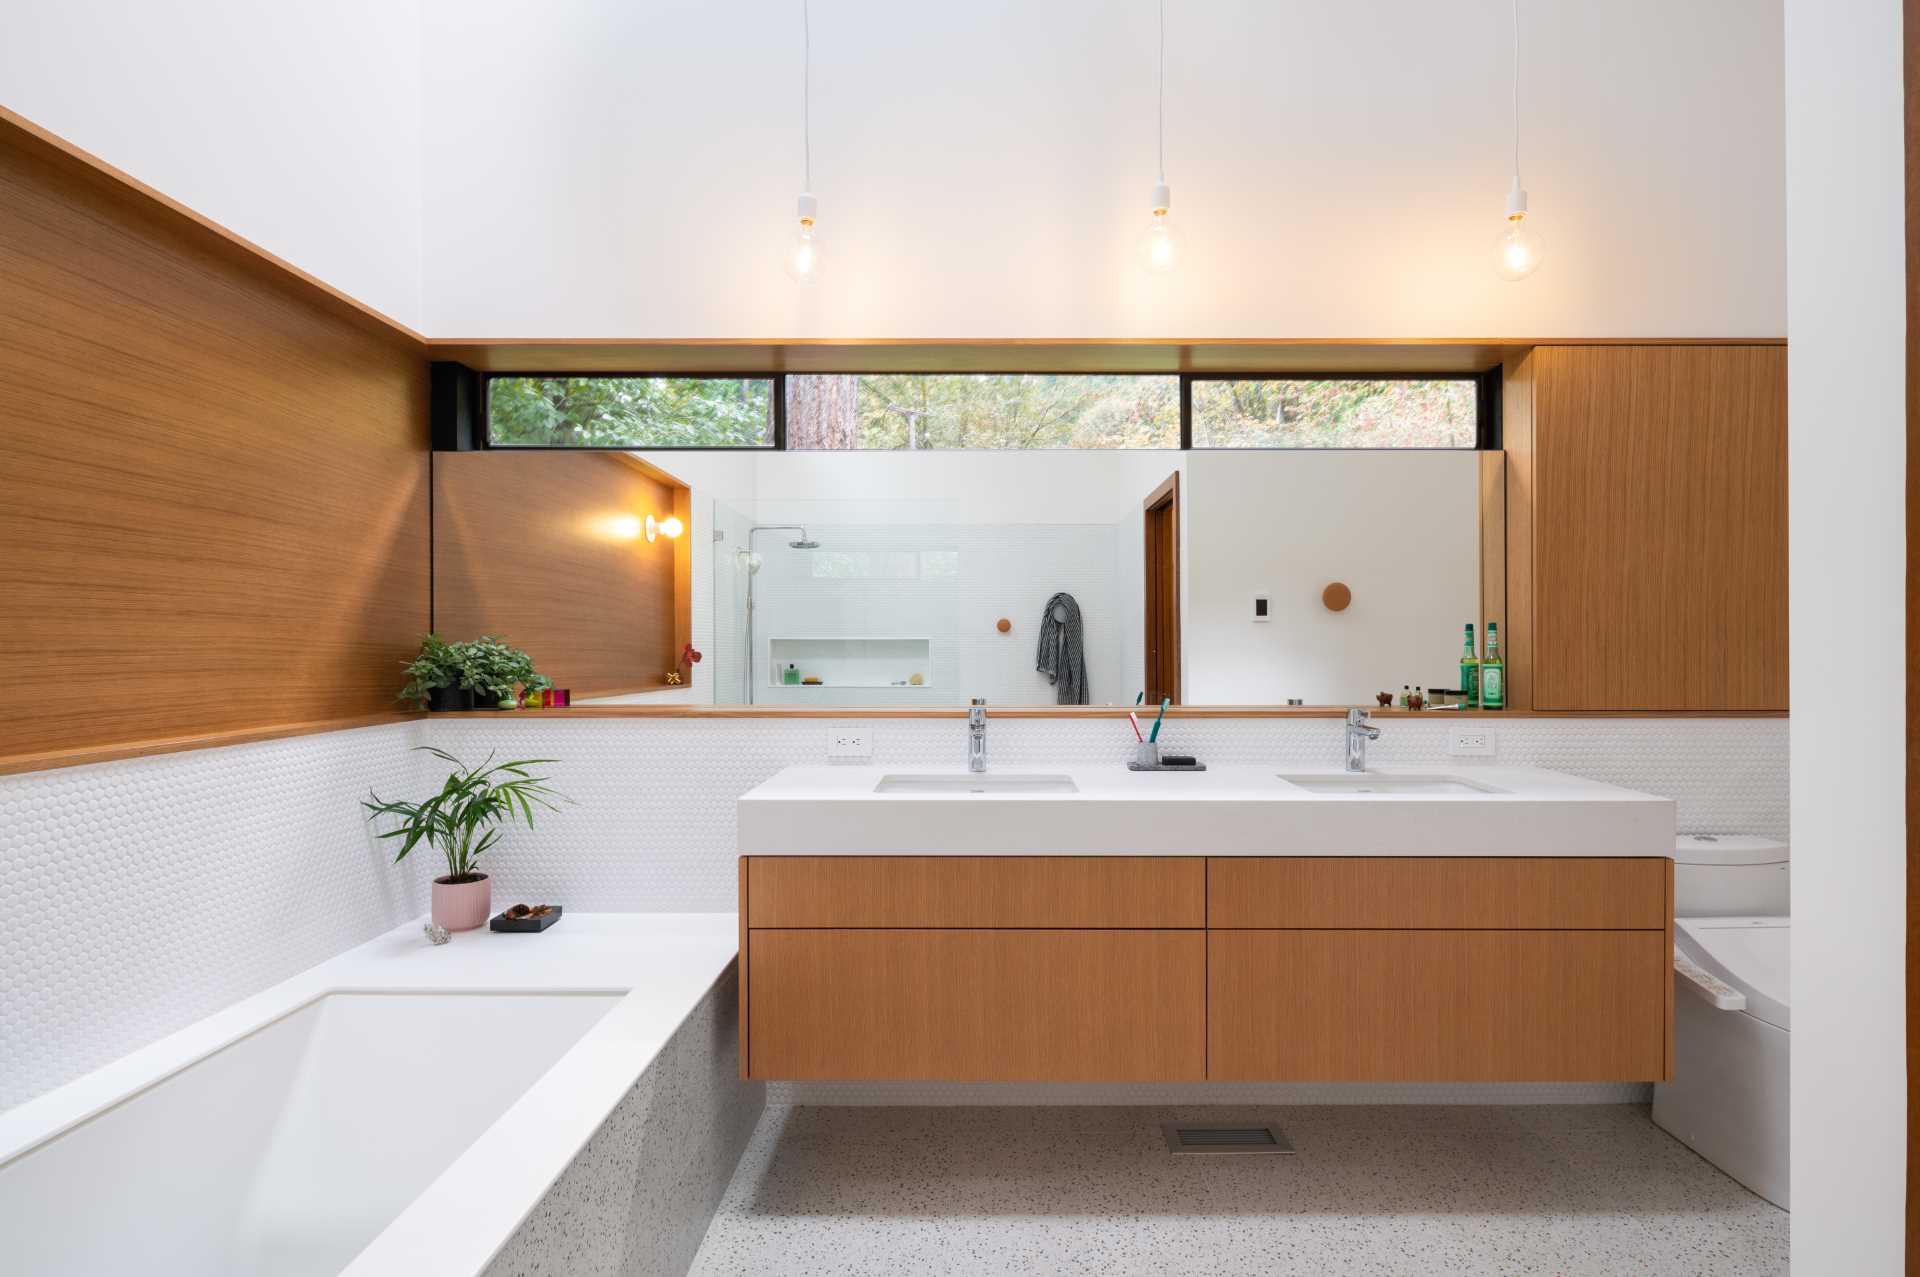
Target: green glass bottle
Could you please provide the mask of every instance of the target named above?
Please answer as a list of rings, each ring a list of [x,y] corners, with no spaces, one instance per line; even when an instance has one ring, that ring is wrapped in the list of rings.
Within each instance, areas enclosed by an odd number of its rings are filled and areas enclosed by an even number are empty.
[[[1474,625],[1469,623],[1465,625],[1464,647],[1460,661],[1460,688],[1467,708],[1477,705],[1479,690],[1479,670],[1480,664],[1475,643]]]
[[[1487,710],[1500,710],[1504,708],[1504,663],[1499,654],[1497,623],[1489,621],[1487,625],[1486,651],[1479,670],[1480,708]]]

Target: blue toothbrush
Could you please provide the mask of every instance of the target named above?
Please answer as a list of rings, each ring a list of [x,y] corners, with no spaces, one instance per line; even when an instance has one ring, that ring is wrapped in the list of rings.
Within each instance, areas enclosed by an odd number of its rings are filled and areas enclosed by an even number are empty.
[[[1150,743],[1157,742],[1158,733],[1161,728],[1165,713],[1170,704],[1170,697],[1163,697],[1158,714],[1155,720],[1148,739]]]

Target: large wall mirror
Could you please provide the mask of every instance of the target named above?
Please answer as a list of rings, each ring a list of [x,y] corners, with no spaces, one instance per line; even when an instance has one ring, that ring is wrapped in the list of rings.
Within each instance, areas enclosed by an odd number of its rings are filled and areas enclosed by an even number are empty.
[[[580,703],[687,701],[732,707],[947,708],[981,696],[996,705],[1199,705],[1372,704],[1377,692],[1455,686],[1463,625],[1500,612],[1482,570],[1502,531],[1483,497],[1500,461],[1490,442],[1486,378],[1429,376],[1255,379],[1022,373],[731,378],[495,377],[488,389],[488,448],[435,456],[436,625],[448,638],[494,632],[517,642]],[[516,579],[484,585],[501,555],[515,555]]]

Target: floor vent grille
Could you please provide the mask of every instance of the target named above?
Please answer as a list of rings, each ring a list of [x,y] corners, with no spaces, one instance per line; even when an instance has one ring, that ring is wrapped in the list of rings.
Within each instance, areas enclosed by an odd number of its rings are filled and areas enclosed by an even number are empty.
[[[1271,1126],[1204,1125],[1181,1123],[1167,1123],[1162,1128],[1169,1150],[1176,1154],[1293,1154],[1295,1150],[1290,1142],[1278,1128]]]

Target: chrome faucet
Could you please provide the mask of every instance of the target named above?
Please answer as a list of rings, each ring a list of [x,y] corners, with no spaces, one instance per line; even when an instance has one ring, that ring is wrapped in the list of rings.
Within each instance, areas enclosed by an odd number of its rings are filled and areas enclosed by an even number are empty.
[[[983,773],[987,770],[986,755],[986,702],[984,698],[971,698],[968,716],[968,771],[974,773]]]
[[[1347,713],[1346,728],[1346,757],[1345,770],[1350,773],[1364,773],[1366,769],[1366,742],[1380,738],[1380,729],[1369,724],[1369,712],[1362,708],[1350,708]]]

